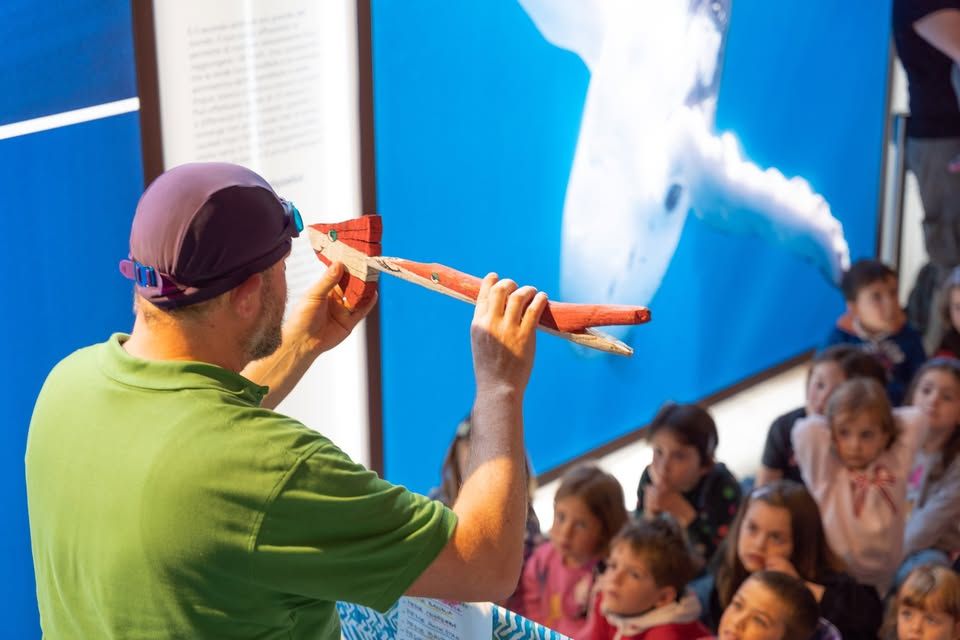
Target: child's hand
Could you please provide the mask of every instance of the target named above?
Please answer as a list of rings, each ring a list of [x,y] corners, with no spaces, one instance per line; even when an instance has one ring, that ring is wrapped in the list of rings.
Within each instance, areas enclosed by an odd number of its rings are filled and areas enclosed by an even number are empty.
[[[788,558],[780,556],[772,556],[768,555],[765,560],[765,570],[774,571],[790,575],[798,579],[802,579],[795,567],[789,560]]]
[[[644,488],[644,514],[648,516],[655,516],[660,514],[663,510],[660,499],[661,490],[651,483]]]
[[[670,513],[678,522],[681,526],[685,528],[691,524],[697,517],[697,513],[693,506],[678,492],[670,490],[660,489],[659,491],[658,500],[661,512],[665,511]]]

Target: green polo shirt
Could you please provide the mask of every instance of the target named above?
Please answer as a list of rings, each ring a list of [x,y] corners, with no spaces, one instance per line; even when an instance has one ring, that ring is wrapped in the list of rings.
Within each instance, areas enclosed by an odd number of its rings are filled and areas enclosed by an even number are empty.
[[[334,604],[338,599],[386,610],[444,548],[456,525],[455,515],[439,503],[390,484],[352,460],[327,439],[294,420],[258,406],[267,390],[232,372],[200,362],[146,361],[131,357],[121,346],[128,336],[116,334],[107,342],[77,351],[58,364],[47,379],[37,401],[27,438],[26,467],[29,514],[41,623],[46,638],[253,638],[262,639],[339,638],[339,623]]]

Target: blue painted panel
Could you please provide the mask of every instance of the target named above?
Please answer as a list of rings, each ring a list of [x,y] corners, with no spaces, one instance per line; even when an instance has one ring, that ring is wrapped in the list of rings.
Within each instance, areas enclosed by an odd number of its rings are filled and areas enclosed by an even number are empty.
[[[480,275],[492,268],[560,296],[561,214],[592,73],[580,57],[547,41],[520,5],[512,1],[400,3],[373,1],[374,80],[378,199],[385,226],[384,253],[425,261],[437,261]],[[550,468],[645,423],[664,400],[693,401],[715,392],[818,344],[842,308],[841,296],[816,269],[781,248],[751,236],[726,234],[690,215],[659,287],[650,301],[655,322],[630,334],[635,358],[586,357],[555,337],[542,337],[526,405],[527,442],[538,470]],[[826,198],[844,227],[853,258],[872,254],[874,248],[889,34],[889,2],[855,2],[733,0],[716,117],[716,131],[734,131],[747,158],[762,168],[777,167],[788,176],[801,175]],[[389,478],[423,491],[438,482],[440,463],[456,424],[472,403],[472,375],[468,339],[470,307],[383,277],[381,293],[386,471]]]
[[[132,286],[117,271],[117,261],[127,256],[130,221],[143,185],[138,114],[134,113],[0,141],[0,192],[5,230],[0,239],[0,269],[4,284],[2,332],[6,337],[7,364],[0,376],[8,397],[2,408],[0,445],[3,523],[0,540],[7,551],[7,572],[0,586],[6,637],[22,638],[40,637],[28,527],[23,460],[28,426],[35,399],[46,376],[55,363],[79,347],[105,340],[112,331],[129,331],[132,325]]]
[[[4,0],[0,5],[0,84],[0,125],[136,96],[136,88],[131,19],[131,3],[125,0],[64,0],[56,2],[43,2],[36,0]]]

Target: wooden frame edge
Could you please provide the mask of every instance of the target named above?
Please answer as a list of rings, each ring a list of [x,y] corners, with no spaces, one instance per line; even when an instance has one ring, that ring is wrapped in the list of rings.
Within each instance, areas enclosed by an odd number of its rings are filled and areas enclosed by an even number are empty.
[[[159,85],[153,0],[131,0],[131,9],[133,32],[136,80],[139,103],[141,150],[145,187],[164,171],[159,95]]]
[[[362,213],[367,214],[377,213],[377,207],[373,92],[372,21],[370,0],[356,0],[357,21],[359,137],[360,146],[359,163]],[[382,476],[385,470],[383,424],[381,349],[381,319],[378,304],[365,319],[365,333],[368,388],[368,427],[369,467]]]

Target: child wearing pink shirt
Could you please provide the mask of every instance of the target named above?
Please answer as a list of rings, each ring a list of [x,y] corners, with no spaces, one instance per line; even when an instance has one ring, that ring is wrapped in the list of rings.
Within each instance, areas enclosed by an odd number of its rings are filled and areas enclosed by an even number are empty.
[[[881,596],[885,595],[903,556],[907,508],[906,485],[917,451],[927,432],[927,423],[918,409],[906,408],[892,412],[885,391],[874,379],[856,378],[846,382],[835,390],[828,401],[826,417],[809,417],[800,421],[792,434],[796,458],[804,480],[819,506],[830,546],[846,563],[849,573],[862,583],[874,586]]]
[[[524,600],[521,615],[573,638],[578,638],[587,620],[598,562],[607,554],[610,541],[628,519],[621,484],[612,476],[593,465],[578,466],[564,475],[554,501],[554,520],[549,540],[535,550],[525,565],[522,577]]]

